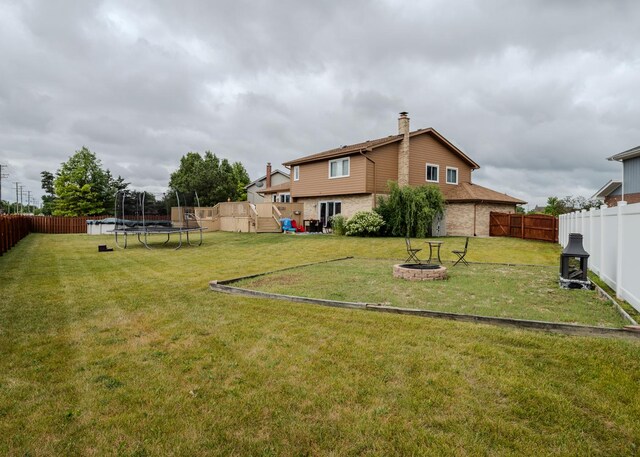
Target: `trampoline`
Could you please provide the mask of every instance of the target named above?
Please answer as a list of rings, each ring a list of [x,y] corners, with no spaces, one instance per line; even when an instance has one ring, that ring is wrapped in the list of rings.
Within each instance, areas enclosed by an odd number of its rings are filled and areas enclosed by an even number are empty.
[[[161,245],[168,245],[172,235],[178,235],[178,243],[174,250],[180,249],[183,244],[183,234],[188,246],[201,246],[203,241],[203,229],[198,222],[194,213],[180,206],[180,199],[178,193],[175,193],[178,206],[178,219],[174,225],[173,221],[152,221],[146,219],[144,205],[146,192],[135,195],[136,201],[136,208],[141,208],[141,220],[128,220],[124,218],[126,193],[121,191],[116,194],[115,212],[117,216],[119,200],[121,203],[122,219],[115,218],[115,227],[111,232],[115,237],[115,243],[118,248],[126,249],[128,245],[128,236],[134,236],[146,248],[151,250],[149,238],[156,235],[166,236],[166,240]],[[199,233],[199,238],[198,242],[191,242],[190,234]]]

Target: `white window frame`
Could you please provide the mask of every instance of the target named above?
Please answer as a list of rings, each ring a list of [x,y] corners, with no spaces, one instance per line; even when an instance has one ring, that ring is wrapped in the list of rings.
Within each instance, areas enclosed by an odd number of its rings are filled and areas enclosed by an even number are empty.
[[[448,184],[457,185],[459,181],[459,171],[457,167],[446,167],[447,173],[446,171],[445,182]],[[450,182],[449,180],[449,176],[448,171],[451,170],[455,170],[455,175],[456,179],[455,182]]]
[[[331,179],[336,179],[340,178],[349,177],[350,175],[351,168],[350,163],[350,157],[343,157],[338,159],[330,160],[328,163],[328,178]],[[332,163],[338,163],[339,165],[340,172],[344,173],[343,172],[343,168],[342,163],[346,160],[348,164],[348,173],[346,174],[342,174],[334,176],[331,176],[331,167]]]
[[[293,173],[294,181],[299,181],[300,177],[300,167],[298,166],[294,166],[293,169]]]
[[[291,201],[291,196],[289,192],[285,192],[283,193],[279,193],[277,197],[277,202],[282,203],[290,203]],[[284,197],[288,197],[289,202],[284,201],[283,202]]]
[[[439,165],[430,163],[426,163],[425,170],[425,181],[427,182],[434,183],[438,183],[439,181]],[[428,171],[429,167],[434,167],[436,170],[436,179],[434,180],[429,180],[428,177]]]
[[[338,214],[342,214],[342,200],[323,200],[318,202],[317,207],[318,215],[318,219],[321,220],[323,219],[322,208],[322,204],[324,203],[327,210],[329,205],[333,205],[334,214],[324,219],[325,227],[330,227],[330,223],[329,219],[334,216]],[[335,214],[335,208],[336,204],[340,204],[340,212]]]

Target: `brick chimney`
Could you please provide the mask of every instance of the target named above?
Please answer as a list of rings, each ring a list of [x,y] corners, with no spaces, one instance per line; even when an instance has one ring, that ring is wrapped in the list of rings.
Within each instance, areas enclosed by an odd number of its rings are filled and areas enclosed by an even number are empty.
[[[401,186],[409,185],[409,156],[410,152],[409,145],[410,119],[407,112],[401,112],[398,121],[398,125],[399,135],[404,135],[399,145],[398,154],[398,185]]]
[[[266,187],[267,189],[271,188],[271,178],[272,170],[271,163],[267,163],[266,168]]]

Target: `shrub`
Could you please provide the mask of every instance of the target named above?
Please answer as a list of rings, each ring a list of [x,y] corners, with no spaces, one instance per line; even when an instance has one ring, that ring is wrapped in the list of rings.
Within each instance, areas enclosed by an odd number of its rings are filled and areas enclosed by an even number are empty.
[[[366,211],[362,211],[355,214],[345,223],[345,234],[348,236],[373,236],[378,234],[385,223],[382,217],[378,213]]]
[[[431,226],[436,216],[444,212],[444,198],[439,188],[434,185],[425,185],[416,187],[408,186],[399,187],[396,182],[389,182],[390,195],[386,198],[380,196],[376,212],[384,218],[386,234],[394,236],[417,237],[423,238],[431,234]]]
[[[343,215],[338,214],[331,217],[330,220],[332,232],[337,235],[345,235],[345,228],[346,220]]]

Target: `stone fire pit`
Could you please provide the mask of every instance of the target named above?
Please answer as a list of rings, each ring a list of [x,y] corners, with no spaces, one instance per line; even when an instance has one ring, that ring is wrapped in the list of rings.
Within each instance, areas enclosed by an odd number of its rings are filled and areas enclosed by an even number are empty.
[[[414,281],[435,280],[443,280],[447,279],[447,268],[441,265],[431,264],[399,264],[393,266],[393,277]]]

